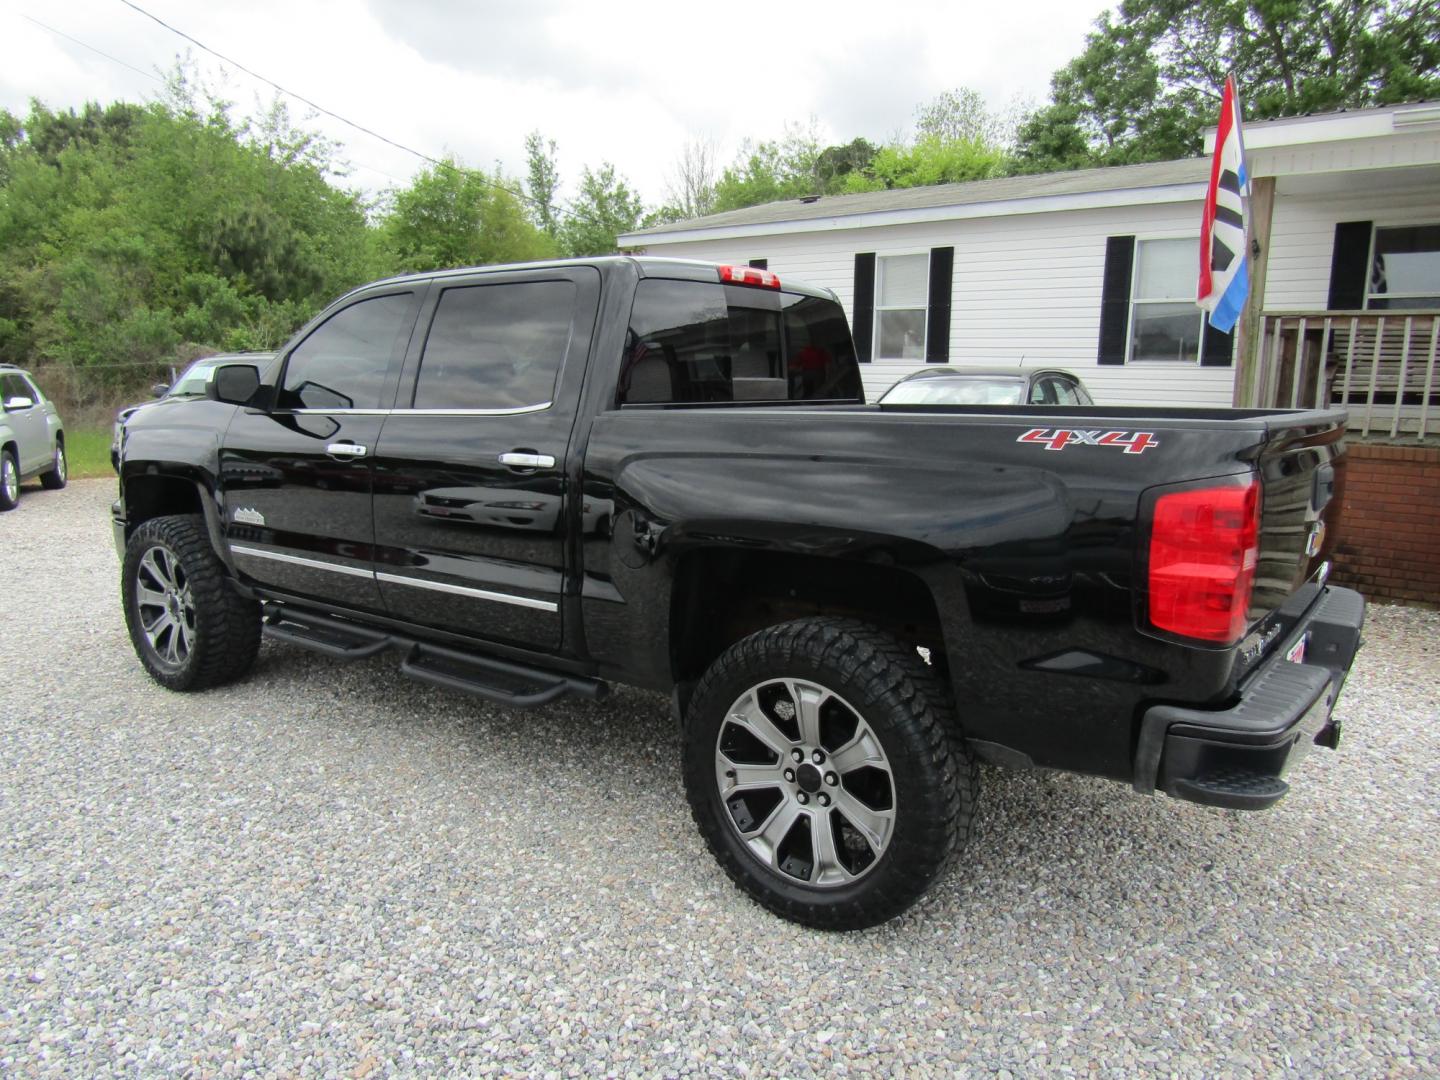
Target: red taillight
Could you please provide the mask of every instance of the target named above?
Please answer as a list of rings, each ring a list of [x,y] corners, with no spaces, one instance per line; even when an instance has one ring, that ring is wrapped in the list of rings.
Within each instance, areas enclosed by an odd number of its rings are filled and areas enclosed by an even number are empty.
[[[1192,638],[1227,644],[1239,641],[1247,629],[1247,617],[1258,556],[1259,528],[1259,486],[1253,479],[1248,484],[1188,490],[1162,495],[1155,501],[1149,553],[1149,619],[1154,628]]]
[[[770,271],[752,267],[732,265],[721,265],[719,269],[720,281],[725,283],[758,287],[778,290],[781,286],[778,276]]]

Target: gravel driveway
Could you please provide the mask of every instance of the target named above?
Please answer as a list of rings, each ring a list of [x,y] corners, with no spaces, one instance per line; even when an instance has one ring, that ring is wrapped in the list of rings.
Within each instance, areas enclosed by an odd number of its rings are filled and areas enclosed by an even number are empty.
[[[877,930],[842,937],[807,931],[768,916],[730,887],[691,825],[678,777],[678,743],[662,699],[621,690],[603,704],[566,703],[517,714],[411,683],[384,659],[347,667],[270,644],[244,684],[198,696],[165,693],[143,676],[122,627],[107,512],[114,484],[84,480],[57,494],[27,489],[18,511],[0,516],[0,741],[0,1072],[27,1074],[290,1074],[359,1077],[414,1073],[571,1075],[1138,1074],[1197,1076],[1440,1075],[1440,615],[1373,607],[1363,650],[1341,706],[1347,737],[1338,755],[1316,750],[1299,768],[1293,793],[1273,811],[1252,816],[1131,795],[1119,785],[1067,776],[986,771],[978,831],[965,861],[913,912]]]

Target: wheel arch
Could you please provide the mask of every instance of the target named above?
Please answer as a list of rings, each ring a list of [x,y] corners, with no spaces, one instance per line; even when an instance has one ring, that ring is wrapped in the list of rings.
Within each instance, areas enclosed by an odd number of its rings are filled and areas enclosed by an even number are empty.
[[[197,479],[170,473],[146,471],[127,473],[123,480],[123,498],[125,510],[125,534],[127,538],[142,524],[157,517],[176,515],[200,515],[204,519],[212,547],[233,575],[233,567],[223,537],[219,513],[213,497],[204,483]]]
[[[711,663],[731,645],[759,629],[807,616],[824,615],[858,618],[910,645],[927,649],[937,672],[946,680],[945,630],[931,585],[916,571],[896,565],[785,552],[714,547],[688,550],[677,558],[671,596],[670,668],[684,707],[691,689]]]

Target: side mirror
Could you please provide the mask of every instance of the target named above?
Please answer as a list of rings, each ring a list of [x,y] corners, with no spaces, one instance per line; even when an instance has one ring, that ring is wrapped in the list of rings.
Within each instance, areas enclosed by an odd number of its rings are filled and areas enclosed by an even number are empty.
[[[170,390],[170,384],[164,383],[156,383],[151,386],[152,396],[156,398],[161,398]]]
[[[4,408],[7,411],[20,410],[31,408],[35,403],[29,396],[16,396],[4,401]]]
[[[216,368],[206,387],[206,395],[213,400],[236,405],[247,405],[260,387],[260,372],[258,366],[247,364],[232,364]]]

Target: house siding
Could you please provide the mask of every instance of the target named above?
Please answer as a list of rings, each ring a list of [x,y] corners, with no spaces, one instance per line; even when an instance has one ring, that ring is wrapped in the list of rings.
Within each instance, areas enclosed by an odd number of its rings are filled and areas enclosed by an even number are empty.
[[[1265,304],[1266,310],[1301,310],[1324,309],[1327,303],[1336,224],[1344,221],[1367,220],[1381,226],[1428,224],[1440,223],[1440,192],[1433,188],[1407,191],[1388,191],[1378,198],[1372,193],[1336,193],[1312,196],[1283,194],[1284,179],[1272,219],[1272,238]]]

